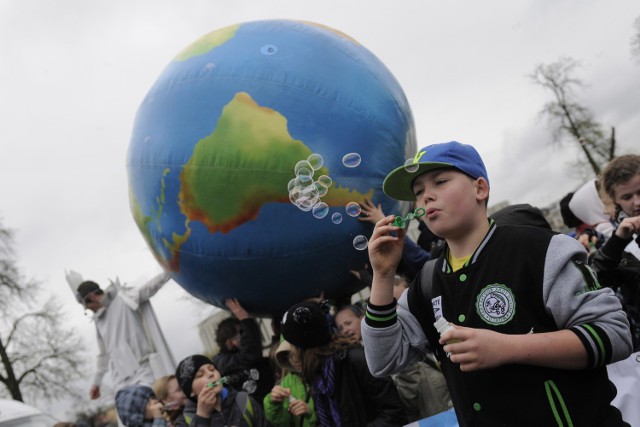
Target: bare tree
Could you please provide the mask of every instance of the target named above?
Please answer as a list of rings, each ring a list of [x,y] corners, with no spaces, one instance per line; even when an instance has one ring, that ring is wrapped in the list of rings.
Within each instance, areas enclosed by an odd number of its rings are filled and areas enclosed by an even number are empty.
[[[42,304],[37,304],[37,297],[41,292],[41,285],[35,281],[25,279],[17,268],[13,250],[13,232],[4,227],[0,220],[0,309],[3,315],[0,321],[0,382],[6,389],[4,394],[8,394],[15,400],[23,401],[25,395],[35,399],[55,400],[62,397],[77,396],[77,391],[72,388],[71,384],[82,376],[85,362],[82,354],[85,349],[83,342],[77,333],[63,326],[62,307],[53,298]]]
[[[577,167],[584,168],[585,160],[596,177],[600,172],[601,168],[615,156],[615,130],[612,126],[609,137],[605,137],[604,133],[600,124],[596,122],[590,110],[577,102],[574,93],[575,89],[583,86],[582,82],[571,76],[580,63],[571,58],[566,57],[550,64],[539,64],[530,78],[536,83],[552,92],[554,100],[545,104],[541,113],[548,116],[549,120],[553,127],[553,133],[554,141],[562,143],[567,137],[574,142],[583,157],[582,161],[575,162]]]

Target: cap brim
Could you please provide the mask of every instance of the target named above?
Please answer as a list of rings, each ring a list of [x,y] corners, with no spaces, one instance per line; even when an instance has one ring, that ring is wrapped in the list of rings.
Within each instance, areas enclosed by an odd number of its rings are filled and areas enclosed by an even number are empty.
[[[413,192],[412,185],[413,181],[420,175],[429,171],[442,168],[456,168],[452,164],[441,162],[426,162],[401,166],[395,169],[387,175],[383,183],[383,190],[386,195],[394,199],[404,201],[415,201],[416,197]],[[417,166],[417,169],[413,170]]]

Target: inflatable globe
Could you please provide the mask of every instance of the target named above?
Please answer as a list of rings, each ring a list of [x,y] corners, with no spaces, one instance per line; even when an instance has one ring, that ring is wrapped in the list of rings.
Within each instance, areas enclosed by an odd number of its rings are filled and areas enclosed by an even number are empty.
[[[156,259],[180,286],[199,299],[223,308],[225,299],[236,298],[252,315],[277,315],[294,303],[312,296],[338,297],[352,294],[363,286],[350,271],[361,269],[367,262],[366,240],[374,227],[350,215],[347,208],[368,199],[381,204],[386,213],[405,213],[408,207],[385,197],[380,186],[387,173],[414,155],[416,147],[412,113],[401,87],[385,65],[357,41],[336,30],[315,23],[284,20],[268,20],[234,25],[206,34],[178,54],[163,71],[142,102],[136,117],[127,158],[131,209],[136,223]]]

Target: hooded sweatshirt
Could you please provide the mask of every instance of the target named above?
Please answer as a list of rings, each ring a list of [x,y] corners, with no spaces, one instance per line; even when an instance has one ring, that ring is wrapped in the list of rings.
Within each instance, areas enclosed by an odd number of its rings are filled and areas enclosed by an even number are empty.
[[[116,395],[115,403],[118,415],[123,424],[128,427],[166,427],[166,421],[162,418],[158,418],[151,420],[144,420],[145,411],[149,398],[154,398],[156,397],[153,391],[150,387],[138,385],[127,386],[119,390]]]

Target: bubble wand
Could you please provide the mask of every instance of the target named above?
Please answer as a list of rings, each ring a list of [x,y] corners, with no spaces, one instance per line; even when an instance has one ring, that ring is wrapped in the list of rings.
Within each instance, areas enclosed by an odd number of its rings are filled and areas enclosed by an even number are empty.
[[[215,387],[219,385],[223,385],[231,383],[236,383],[243,382],[243,389],[249,393],[255,391],[256,386],[255,381],[259,379],[259,372],[255,369],[251,369],[240,372],[221,377],[221,378],[214,382],[209,382],[206,387]]]
[[[413,212],[409,212],[404,218],[400,216],[396,216],[391,225],[401,228],[405,228],[411,220],[420,218],[425,215],[426,211],[422,208],[418,208]]]

